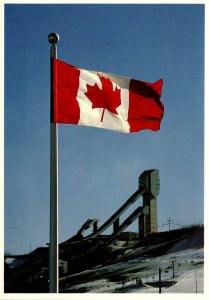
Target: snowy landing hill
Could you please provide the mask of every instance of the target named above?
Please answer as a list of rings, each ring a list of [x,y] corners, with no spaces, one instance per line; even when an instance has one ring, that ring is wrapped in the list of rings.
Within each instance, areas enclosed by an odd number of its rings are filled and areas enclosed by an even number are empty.
[[[97,267],[92,270],[88,270],[75,275],[83,278],[83,283],[81,279],[79,284],[75,284],[68,287],[66,283],[65,286],[61,291],[67,293],[150,293],[159,293],[159,269],[161,269],[161,293],[203,293],[203,286],[204,278],[203,273],[204,267],[203,258],[204,260],[203,248],[198,249],[196,248],[176,252],[156,257],[151,257],[149,256],[110,265]],[[60,282],[65,281],[70,278],[63,278]]]
[[[82,271],[72,275],[64,276],[60,279],[60,291],[66,293],[159,293],[159,270],[160,268],[161,289],[161,293],[203,293],[204,244],[203,227],[200,227],[182,231],[163,232],[158,234],[153,234],[146,238],[146,240],[142,240],[136,243],[131,242],[117,241],[111,247],[109,254],[104,263],[88,270]]]
[[[143,239],[127,240],[116,239],[110,247],[105,239],[101,240],[101,238],[85,242],[84,241],[70,242],[70,240],[60,244],[59,249],[60,268],[59,271],[59,289],[60,293],[160,293],[199,293],[203,293],[204,289],[203,285],[204,255],[204,228],[199,226],[184,229],[158,233],[149,235]],[[29,292],[36,293],[48,292],[48,248],[39,248],[28,254],[20,256],[9,256],[5,257],[5,292]]]

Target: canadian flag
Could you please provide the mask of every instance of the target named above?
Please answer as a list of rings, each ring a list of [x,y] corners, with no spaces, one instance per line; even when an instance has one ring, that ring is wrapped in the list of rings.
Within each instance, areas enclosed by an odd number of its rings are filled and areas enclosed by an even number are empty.
[[[149,129],[155,131],[160,129],[160,122],[163,117],[164,109],[163,105],[160,100],[163,81],[161,79],[153,83],[149,83],[112,74],[86,70],[78,68],[56,59],[53,59],[53,91],[54,99],[52,115],[52,122],[57,123],[74,124],[97,127],[112,130],[129,133],[145,129]]]

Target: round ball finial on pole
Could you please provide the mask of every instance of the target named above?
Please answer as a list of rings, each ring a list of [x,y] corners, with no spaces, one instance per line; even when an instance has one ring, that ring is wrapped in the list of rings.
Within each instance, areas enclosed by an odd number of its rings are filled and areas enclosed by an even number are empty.
[[[59,35],[56,33],[51,33],[48,35],[48,39],[49,43],[53,44],[57,44],[59,40]]]

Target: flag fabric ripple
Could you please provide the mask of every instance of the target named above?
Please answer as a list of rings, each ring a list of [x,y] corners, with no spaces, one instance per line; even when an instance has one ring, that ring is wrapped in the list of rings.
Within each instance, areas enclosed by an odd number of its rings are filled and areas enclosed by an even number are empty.
[[[55,123],[74,124],[90,126],[129,133],[147,129],[155,131],[160,129],[160,125],[164,112],[164,106],[160,100],[162,87],[163,83],[162,78],[154,83],[149,83],[112,74],[94,71],[90,71],[78,68],[57,59],[53,59],[53,95],[54,100],[53,104],[51,121]]]

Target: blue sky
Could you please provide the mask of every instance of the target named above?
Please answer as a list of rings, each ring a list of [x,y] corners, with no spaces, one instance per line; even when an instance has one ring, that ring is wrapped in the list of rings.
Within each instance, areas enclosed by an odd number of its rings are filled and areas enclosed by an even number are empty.
[[[19,254],[28,252],[49,242],[49,135],[50,131],[49,116],[50,91],[49,86],[49,53],[50,45],[47,39],[48,34],[54,31],[59,33],[58,58],[72,64],[86,69],[102,71],[151,82],[162,78],[164,82],[161,100],[166,108],[160,131],[154,132],[146,130],[131,134],[124,134],[95,128],[69,125],[59,125],[59,237],[60,243],[72,236],[88,218],[99,218],[101,226],[111,214],[123,204],[138,187],[138,176],[145,170],[154,168],[159,169],[161,186],[158,202],[158,218],[159,230],[167,230],[166,219],[171,217],[175,226],[204,222],[204,197],[203,193],[204,173],[203,149],[204,141],[204,5],[163,4],[125,4],[121,5],[105,4],[74,4],[52,5],[28,4],[24,5],[6,4],[5,9],[5,90],[4,118],[5,122],[5,192],[4,211],[5,251]],[[137,223],[130,228],[137,231]]]

